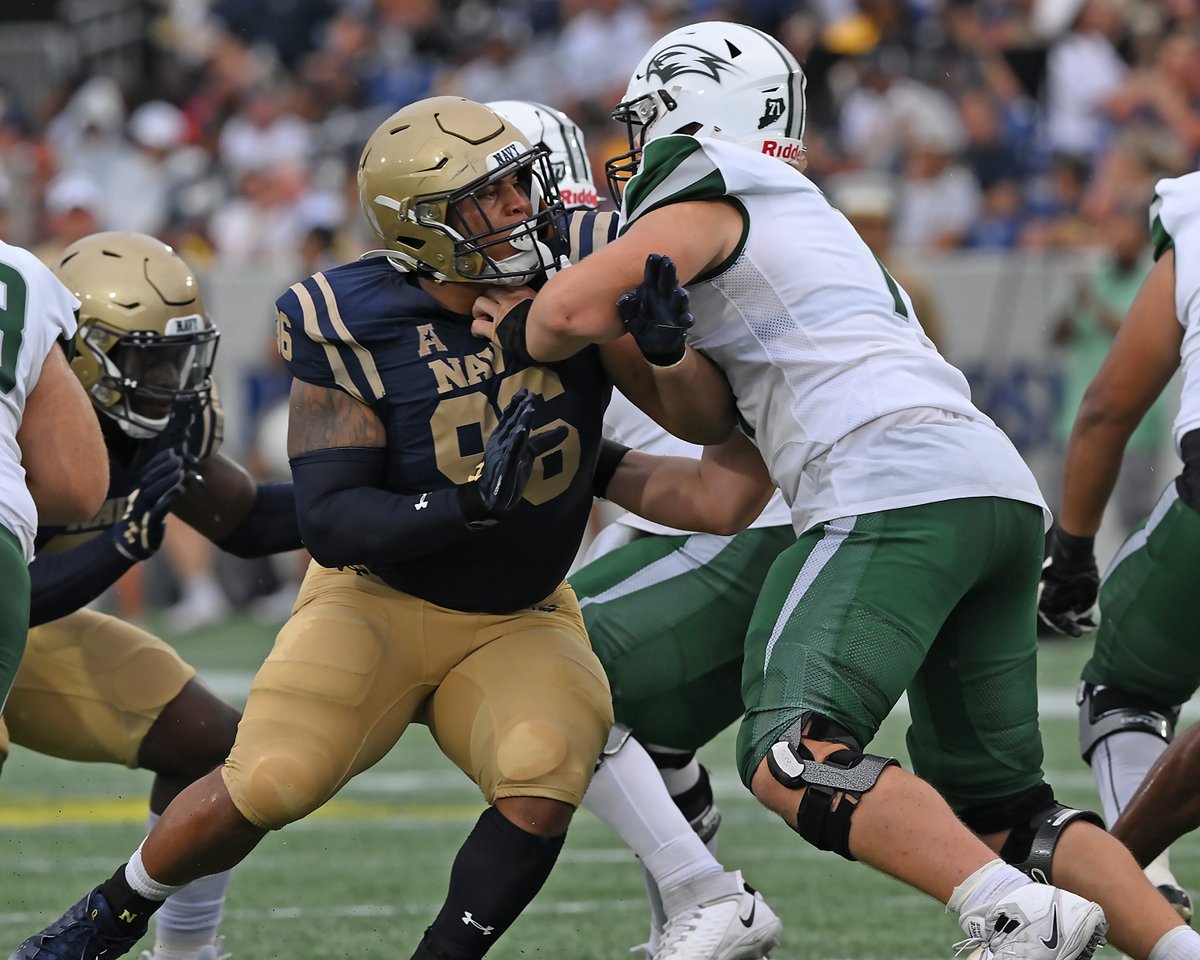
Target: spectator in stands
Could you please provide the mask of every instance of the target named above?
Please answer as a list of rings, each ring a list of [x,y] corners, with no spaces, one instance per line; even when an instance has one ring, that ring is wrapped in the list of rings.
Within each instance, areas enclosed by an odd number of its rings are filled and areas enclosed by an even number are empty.
[[[1079,277],[1053,331],[1053,342],[1064,349],[1062,402],[1056,432],[1063,454],[1085,391],[1100,368],[1127,312],[1151,265],[1148,258],[1145,204],[1129,203],[1109,215],[1098,226],[1095,237],[1104,245],[1104,256],[1096,266]],[[1118,514],[1117,529],[1127,531],[1149,514],[1162,488],[1156,472],[1167,439],[1170,414],[1160,398],[1149,410],[1127,443],[1113,502]],[[1044,486],[1051,497],[1061,490],[1061,484],[1050,483]]]
[[[44,239],[33,251],[45,264],[56,264],[58,255],[68,246],[86,236],[106,228],[103,218],[103,198],[99,189],[91,179],[76,173],[65,173],[59,175],[48,184],[45,194]]]

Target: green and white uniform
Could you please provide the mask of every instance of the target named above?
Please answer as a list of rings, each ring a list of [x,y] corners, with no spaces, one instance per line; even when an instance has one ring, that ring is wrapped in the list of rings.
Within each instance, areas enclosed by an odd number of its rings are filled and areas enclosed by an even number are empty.
[[[1006,436],[971,403],[966,378],[940,356],[921,328],[907,295],[884,270],[846,220],[807,178],[782,162],[730,143],[676,135],[650,142],[623,199],[627,226],[661,205],[691,200],[726,199],[742,212],[743,240],[725,263],[688,286],[695,323],[688,341],[719,364],[733,387],[741,416],[789,505],[800,539],[776,560],[757,605],[748,639],[742,694],[748,711],[739,735],[739,766],[746,783],[771,745],[805,710],[819,711],[851,730],[865,747],[905,689],[911,694],[913,764],[959,808],[1019,792],[1041,781],[1033,670],[1036,650],[1034,599],[1048,514],[1035,480]],[[980,754],[986,757],[990,775],[980,782]]]
[[[1200,606],[1194,587],[1194,573],[1200,566],[1200,503],[1180,477],[1168,484],[1148,518],[1129,535],[1106,571],[1100,590],[1101,617],[1092,658],[1083,669],[1083,680],[1145,697],[1164,706],[1175,706],[1189,699],[1200,686],[1200,647],[1193,636]],[[1200,353],[1200,197],[1200,171],[1182,177],[1158,181],[1151,211],[1151,226],[1155,258],[1175,249],[1175,314],[1184,331],[1180,355],[1183,380],[1179,412],[1173,423],[1173,440],[1189,477],[1200,472]]]
[[[746,632],[763,580],[776,556],[795,541],[788,508],[777,491],[750,528],[732,537],[690,532],[664,526],[627,512],[619,516],[595,541],[583,568],[571,576],[592,645],[610,680],[616,720],[627,726],[644,742],[684,750],[696,750],[743,714],[740,686]],[[604,420],[604,435],[634,449],[659,455],[699,458],[702,449],[670,435],[621,394],[615,391]]]
[[[75,335],[78,302],[46,266],[26,250],[0,241],[0,580],[4,585],[0,598],[0,709],[6,698],[23,651],[28,628],[30,592],[27,564],[34,558],[34,539],[38,524],[37,511],[27,487],[17,437],[28,396],[35,388],[47,355],[60,337],[68,340]]]

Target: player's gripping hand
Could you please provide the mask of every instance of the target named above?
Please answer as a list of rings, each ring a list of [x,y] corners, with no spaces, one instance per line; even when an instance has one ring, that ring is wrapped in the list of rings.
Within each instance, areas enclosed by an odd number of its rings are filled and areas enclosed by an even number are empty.
[[[124,516],[110,531],[117,550],[130,560],[137,561],[146,560],[158,550],[162,543],[167,515],[183,491],[187,472],[185,460],[177,451],[168,448],[161,451],[152,458],[143,471],[140,485],[129,497]]]
[[[681,362],[685,354],[686,336],[694,321],[688,307],[688,294],[678,283],[675,265],[669,257],[651,253],[646,260],[643,282],[639,287],[622,295],[616,303],[621,318],[626,328],[633,336],[647,361],[656,366],[669,367]]]
[[[520,389],[502,413],[498,425],[489,437],[485,446],[483,462],[473,478],[458,488],[461,506],[469,527],[486,526],[495,523],[516,508],[529,481],[534,461],[542,454],[561,443],[567,435],[567,427],[561,426],[530,436],[530,422],[540,401],[526,389]]]
[[[1076,537],[1056,529],[1052,537],[1050,552],[1042,571],[1037,606],[1039,620],[1057,633],[1075,637],[1094,631],[1097,625],[1096,615],[1099,584],[1099,575],[1093,552],[1093,537]]]

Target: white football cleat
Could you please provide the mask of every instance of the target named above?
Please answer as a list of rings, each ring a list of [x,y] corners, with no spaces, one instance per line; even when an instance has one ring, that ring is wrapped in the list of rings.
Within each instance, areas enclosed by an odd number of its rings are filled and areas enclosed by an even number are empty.
[[[168,948],[164,949],[157,945],[154,951],[142,951],[139,960],[232,960],[232,956],[226,949],[224,936],[219,936],[212,942],[198,946],[194,951]]]
[[[744,882],[740,870],[706,875],[691,885],[700,900],[668,917],[654,960],[761,960],[781,941],[782,922],[761,896]]]
[[[968,960],[1012,959],[1029,960],[1090,960],[1096,949],[1104,944],[1108,924],[1101,906],[1060,888],[1031,882],[998,900],[984,911],[961,915],[960,923],[968,938],[954,945],[956,955],[970,949]]]

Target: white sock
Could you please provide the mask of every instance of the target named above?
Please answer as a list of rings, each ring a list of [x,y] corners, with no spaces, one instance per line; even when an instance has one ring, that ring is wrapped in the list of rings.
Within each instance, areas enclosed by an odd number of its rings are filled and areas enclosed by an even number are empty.
[[[161,883],[151,878],[145,869],[142,860],[141,852],[142,846],[138,847],[126,865],[125,872],[125,877],[132,890],[139,895],[149,900],[164,901],[182,888]]]
[[[1111,828],[1143,780],[1150,768],[1167,747],[1166,743],[1156,735],[1140,731],[1130,731],[1110,735],[1099,742],[1092,753],[1091,766],[1106,822]]]
[[[227,871],[199,878],[181,887],[172,888],[173,892],[155,915],[155,929],[156,935],[155,954],[158,960],[175,957],[184,958],[195,952],[198,947],[214,941],[221,919],[231,872]],[[148,823],[152,829],[159,816],[151,812]],[[137,859],[140,865],[140,848]]]
[[[662,896],[652,875],[643,863],[639,861],[651,913],[649,936],[647,944],[650,949],[651,955],[656,955],[663,930],[667,921],[667,917]]]
[[[945,909],[964,916],[984,911],[1007,893],[1033,882],[1028,876],[998,858],[984,864],[955,887]]]
[[[640,743],[630,737],[615,754],[606,756],[593,777],[582,804],[614,831],[630,847],[653,877],[664,898],[668,895],[668,888],[723,869],[700,840],[669,795],[657,768]]]
[[[1151,950],[1148,960],[1193,960],[1200,955],[1200,933],[1185,924],[1173,928],[1163,935]]]

